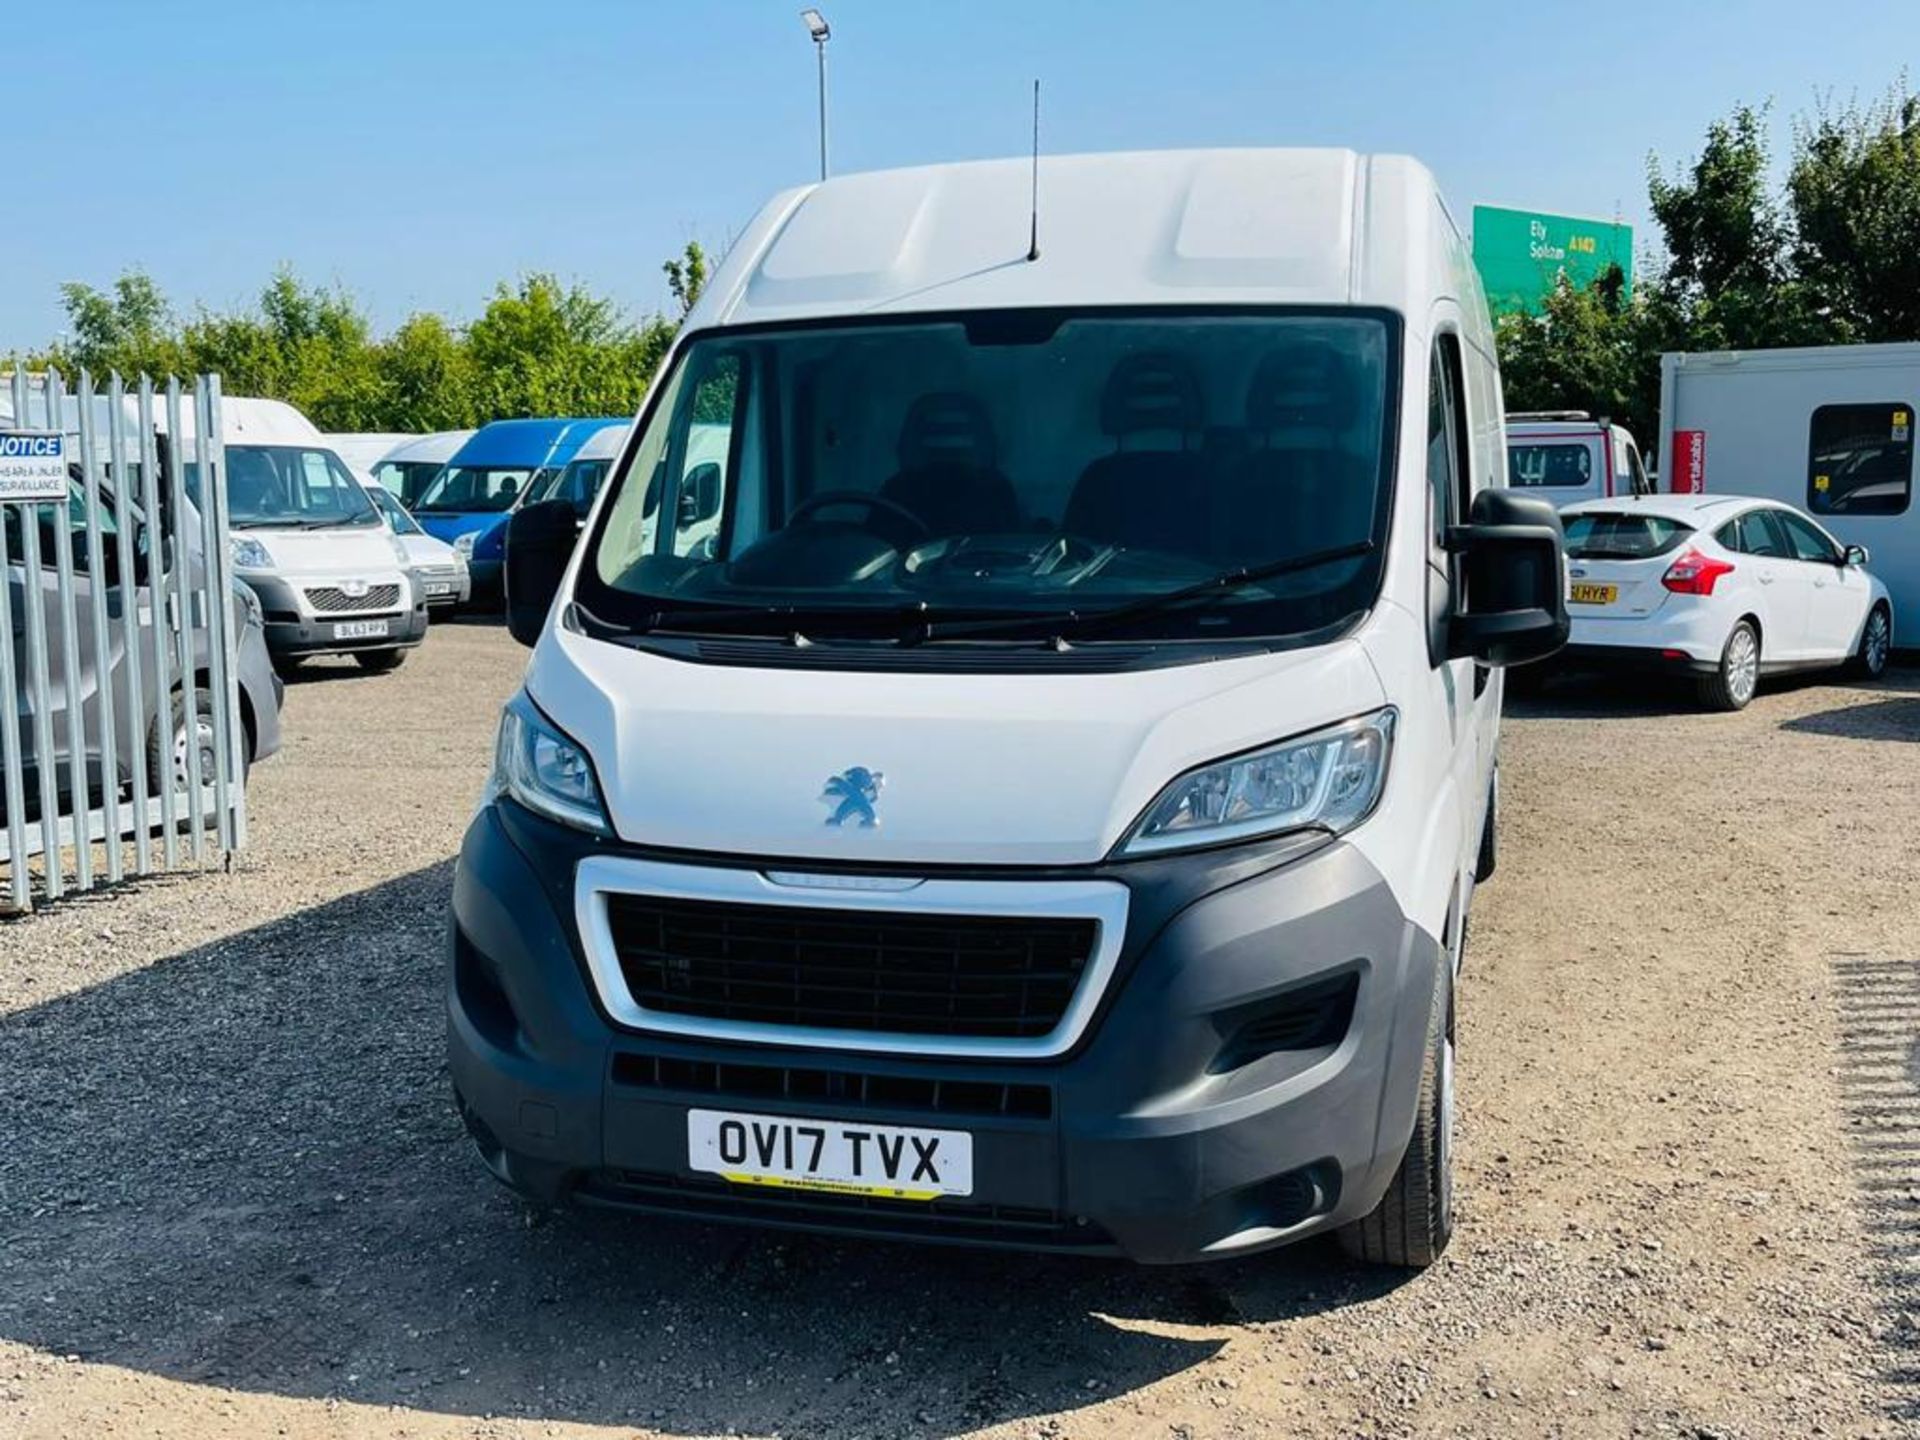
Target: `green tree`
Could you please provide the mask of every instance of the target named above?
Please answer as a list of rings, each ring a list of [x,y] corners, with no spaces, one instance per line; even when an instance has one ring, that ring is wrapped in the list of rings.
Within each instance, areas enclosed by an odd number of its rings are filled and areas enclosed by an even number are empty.
[[[475,427],[484,421],[477,400],[477,380],[472,359],[460,335],[437,314],[419,313],[410,316],[377,348],[375,364],[380,396],[380,423],[374,428],[413,432]]]
[[[671,258],[664,262],[662,268],[667,277],[669,288],[679,306],[679,315],[682,321],[698,301],[704,290],[708,275],[708,262],[702,246],[696,241],[689,241],[681,257]]]
[[[123,273],[107,293],[78,282],[61,286],[62,303],[68,318],[70,338],[64,347],[56,347],[51,358],[68,370],[84,367],[101,376],[114,369],[130,377],[142,371],[159,375],[181,366],[170,307],[152,279],[137,268]]]
[[[1799,126],[1786,187],[1794,230],[1793,262],[1816,308],[1840,334],[1864,342],[1920,339],[1920,94],[1907,93],[1903,85],[1870,107],[1849,106],[1820,114]]]

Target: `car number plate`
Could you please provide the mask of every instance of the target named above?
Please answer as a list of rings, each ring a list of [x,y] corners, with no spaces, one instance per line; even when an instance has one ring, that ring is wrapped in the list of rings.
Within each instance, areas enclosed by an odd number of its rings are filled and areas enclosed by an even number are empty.
[[[336,623],[334,627],[334,638],[341,640],[384,637],[389,633],[388,620],[362,620]]]
[[[740,1184],[793,1188],[909,1200],[971,1195],[973,1188],[971,1135],[965,1132],[851,1123],[817,1119],[692,1109],[687,1118],[689,1168]]]
[[[452,592],[453,586],[451,582],[428,582],[426,589],[428,596],[446,595]]]
[[[1611,604],[1617,599],[1618,587],[1612,584],[1584,584],[1576,583],[1571,586],[1570,598],[1574,603],[1595,604]]]

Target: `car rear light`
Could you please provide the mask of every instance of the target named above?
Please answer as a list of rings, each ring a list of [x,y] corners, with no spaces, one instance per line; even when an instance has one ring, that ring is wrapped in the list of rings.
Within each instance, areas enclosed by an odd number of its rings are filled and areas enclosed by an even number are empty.
[[[1672,593],[1711,596],[1719,578],[1734,571],[1735,567],[1732,563],[1706,555],[1694,548],[1689,548],[1678,557],[1662,577],[1662,584]]]

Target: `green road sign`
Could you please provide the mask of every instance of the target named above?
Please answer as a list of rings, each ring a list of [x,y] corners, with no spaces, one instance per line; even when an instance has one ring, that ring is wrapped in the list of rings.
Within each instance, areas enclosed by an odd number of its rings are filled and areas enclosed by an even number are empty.
[[[1605,221],[1478,205],[1473,210],[1472,243],[1474,258],[1493,313],[1536,312],[1563,272],[1576,287],[1585,287],[1616,263],[1632,286],[1632,227]]]

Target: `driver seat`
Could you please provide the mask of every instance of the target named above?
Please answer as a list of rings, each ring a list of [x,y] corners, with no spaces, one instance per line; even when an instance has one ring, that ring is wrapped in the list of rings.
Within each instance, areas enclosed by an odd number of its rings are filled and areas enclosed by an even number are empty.
[[[985,407],[978,398],[963,391],[924,393],[909,406],[897,444],[898,471],[882,485],[880,495],[918,516],[932,537],[1005,533],[1020,528],[1020,506],[1010,481],[997,467],[997,441]]]

